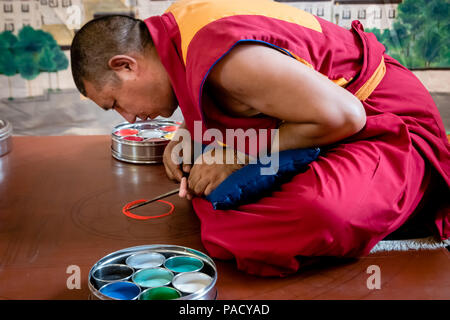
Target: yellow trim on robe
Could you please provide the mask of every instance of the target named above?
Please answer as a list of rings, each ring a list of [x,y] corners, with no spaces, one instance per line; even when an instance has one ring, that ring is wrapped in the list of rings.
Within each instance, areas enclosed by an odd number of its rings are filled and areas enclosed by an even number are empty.
[[[319,32],[323,32],[321,26],[317,19],[311,14],[288,5],[267,0],[217,0],[213,1],[201,0],[179,0],[172,5],[165,11],[172,13],[178,25],[180,32],[182,53],[184,62],[186,65],[187,53],[187,48],[197,32],[208,24],[222,18],[238,15],[258,15],[278,19],[296,24]]]
[[[338,85],[342,87],[344,87],[354,78],[351,78],[348,80],[342,77],[342,78],[337,79],[333,80],[332,81]]]
[[[372,75],[364,84],[355,94],[355,95],[359,100],[364,101],[366,100],[375,89],[376,88],[383,78],[386,72],[386,66],[384,61],[384,57],[383,56],[379,65]]]
[[[301,58],[293,53],[285,49],[290,54],[297,60],[302,63],[311,68],[314,69],[314,68],[309,62],[302,58]]]
[[[343,77],[338,79],[333,80],[329,79],[338,85],[342,87],[344,87],[353,79],[351,78],[348,80]],[[312,69],[314,69],[314,67],[308,62],[304,59],[299,57],[291,52],[287,50],[284,50],[290,53],[295,59],[304,64]],[[278,50],[282,52],[284,51],[280,50]],[[323,75],[326,77],[328,76]]]

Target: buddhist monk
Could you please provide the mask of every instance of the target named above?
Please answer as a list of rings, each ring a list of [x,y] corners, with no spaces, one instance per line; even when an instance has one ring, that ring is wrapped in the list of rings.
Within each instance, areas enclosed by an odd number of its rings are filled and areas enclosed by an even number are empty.
[[[172,152],[181,140],[172,140],[165,150],[164,164],[168,177],[182,183],[181,196],[191,199],[194,210],[201,222],[201,239],[209,254],[219,259],[235,259],[239,270],[262,276],[279,276],[296,272],[302,263],[302,258],[323,256],[356,257],[367,255],[375,244],[419,216],[422,228],[444,240],[450,236],[449,204],[449,146],[442,121],[430,94],[413,74],[385,52],[385,47],[356,20],[348,30],[301,10],[268,0],[182,0],[173,4],[163,15],[151,17],[143,21],[125,16],[110,16],[88,22],[76,35],[72,43],[71,58],[73,77],[79,91],[106,110],[114,109],[130,122],[171,116],[179,105],[185,121],[181,127],[196,136],[195,128],[216,129],[224,133],[228,129],[276,129],[277,151],[317,147],[321,149],[320,156],[270,195],[229,210],[215,210],[205,197],[232,173],[247,164],[237,159],[240,153],[250,157],[245,150],[237,150],[235,163],[207,163],[198,159],[212,157],[213,149],[181,167],[173,161]],[[234,145],[229,141],[220,141],[224,151]],[[183,179],[183,171],[190,175]]]

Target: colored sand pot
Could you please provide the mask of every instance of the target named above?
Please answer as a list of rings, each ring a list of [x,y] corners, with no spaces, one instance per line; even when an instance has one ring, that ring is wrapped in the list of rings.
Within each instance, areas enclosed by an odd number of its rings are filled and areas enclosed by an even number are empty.
[[[140,287],[133,283],[120,281],[121,282],[114,282],[107,284],[101,288],[100,288],[99,292],[111,299],[118,300],[134,300],[138,297],[141,292]]]
[[[142,269],[134,274],[132,278],[133,282],[140,286],[144,288],[158,287],[163,286],[170,284],[172,280],[174,275],[171,271],[164,268],[150,268],[146,269]]]
[[[177,130],[178,126],[165,126],[161,128],[161,130],[169,132],[173,132]]]
[[[165,267],[170,270],[178,273],[183,272],[189,272],[198,271],[202,269],[204,265],[202,261],[196,258],[188,256],[175,256],[166,260],[164,264]]]
[[[114,133],[115,135],[123,137],[127,136],[131,136],[136,134],[140,131],[136,129],[122,129],[115,132]]]
[[[181,297],[181,293],[177,290],[173,288],[169,287],[157,287],[155,288],[151,288],[144,291],[140,294],[139,299],[140,300],[170,300],[177,299]]]
[[[199,272],[187,272],[178,274],[173,278],[172,283],[173,287],[184,293],[191,293],[198,292],[206,288],[213,282],[213,278],[206,274]]]
[[[174,138],[175,133],[172,132],[172,133],[165,134],[163,137],[166,139],[171,140],[172,140],[173,136]]]
[[[135,269],[152,268],[161,266],[164,263],[165,259],[164,255],[161,254],[156,252],[146,252],[142,253],[139,253],[131,255],[126,259],[126,264],[131,267]]]
[[[155,130],[141,130],[138,135],[143,138],[150,138],[148,139],[155,138],[161,138],[163,135],[163,133],[159,131]]]
[[[130,279],[134,272],[133,268],[126,265],[120,264],[111,264],[105,265],[100,267],[96,269],[92,276],[93,279],[98,287],[101,287],[109,283],[119,281],[124,281]]]

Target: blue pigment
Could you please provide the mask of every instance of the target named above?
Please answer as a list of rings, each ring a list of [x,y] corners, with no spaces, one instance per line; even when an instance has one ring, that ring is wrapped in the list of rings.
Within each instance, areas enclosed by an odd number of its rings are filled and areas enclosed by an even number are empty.
[[[140,292],[140,291],[139,287],[132,283],[128,282],[116,282],[111,284],[100,289],[100,292],[105,295],[112,298],[122,300],[131,300],[137,297]]]

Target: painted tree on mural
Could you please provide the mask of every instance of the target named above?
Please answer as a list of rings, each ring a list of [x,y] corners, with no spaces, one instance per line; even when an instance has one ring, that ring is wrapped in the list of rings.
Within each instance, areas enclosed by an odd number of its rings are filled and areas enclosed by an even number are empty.
[[[66,56],[63,52],[59,46],[57,46],[53,48],[53,56],[54,54],[53,60],[55,64],[54,70],[52,71],[56,73],[57,81],[57,89],[60,90],[59,77],[59,76],[58,72],[64,70],[68,68],[69,62]]]
[[[57,83],[57,90],[60,90],[59,77],[58,72],[64,70],[68,68],[69,62],[66,56],[61,49],[51,34],[40,30],[41,36],[45,41],[45,47],[44,47],[40,57],[40,65],[41,71],[48,72],[49,74],[49,89],[52,89],[50,78],[50,73],[56,73]]]
[[[378,39],[386,46],[388,54],[398,60],[403,64],[411,68],[450,67],[450,2],[447,0],[404,0],[398,7],[398,17],[391,30],[385,30],[383,33],[376,29],[367,29],[366,31],[375,33]]]
[[[5,31],[0,34],[0,73],[6,76],[8,81],[9,97],[8,99],[12,99],[12,92],[11,77],[17,74],[17,68],[12,50],[16,42],[18,41],[16,36],[10,31]]]
[[[53,51],[48,47],[46,47],[48,46],[44,47],[40,55],[40,57],[38,62],[38,66],[41,71],[49,73],[48,74],[48,90],[52,90],[52,87],[50,74],[55,67],[55,62],[53,61],[54,57]]]
[[[39,57],[38,65],[41,72],[47,72],[48,76],[48,90],[52,90],[52,87],[50,73],[55,69],[56,65],[54,59],[54,55],[53,48],[58,46],[55,40],[52,35],[42,30],[38,30],[37,32],[42,39],[44,39],[45,44]]]
[[[40,74],[39,65],[39,61],[41,53],[45,46],[45,40],[42,35],[30,26],[25,26],[18,32],[18,41],[14,47],[14,52],[19,73],[23,78],[27,80],[28,88],[28,95],[32,96],[31,86],[30,81],[36,78]]]
[[[21,77],[27,80],[28,92],[28,96],[32,96],[32,93],[30,81],[36,78],[42,72],[47,72],[49,76],[49,89],[52,89],[50,75],[50,73],[56,73],[58,82],[57,86],[59,90],[59,82],[58,71],[65,70],[68,66],[68,60],[51,34],[42,30],[36,30],[29,26],[24,26],[19,32],[17,37],[9,31],[0,34],[0,73],[10,77],[18,73],[22,76]],[[10,98],[12,95],[10,88]]]

